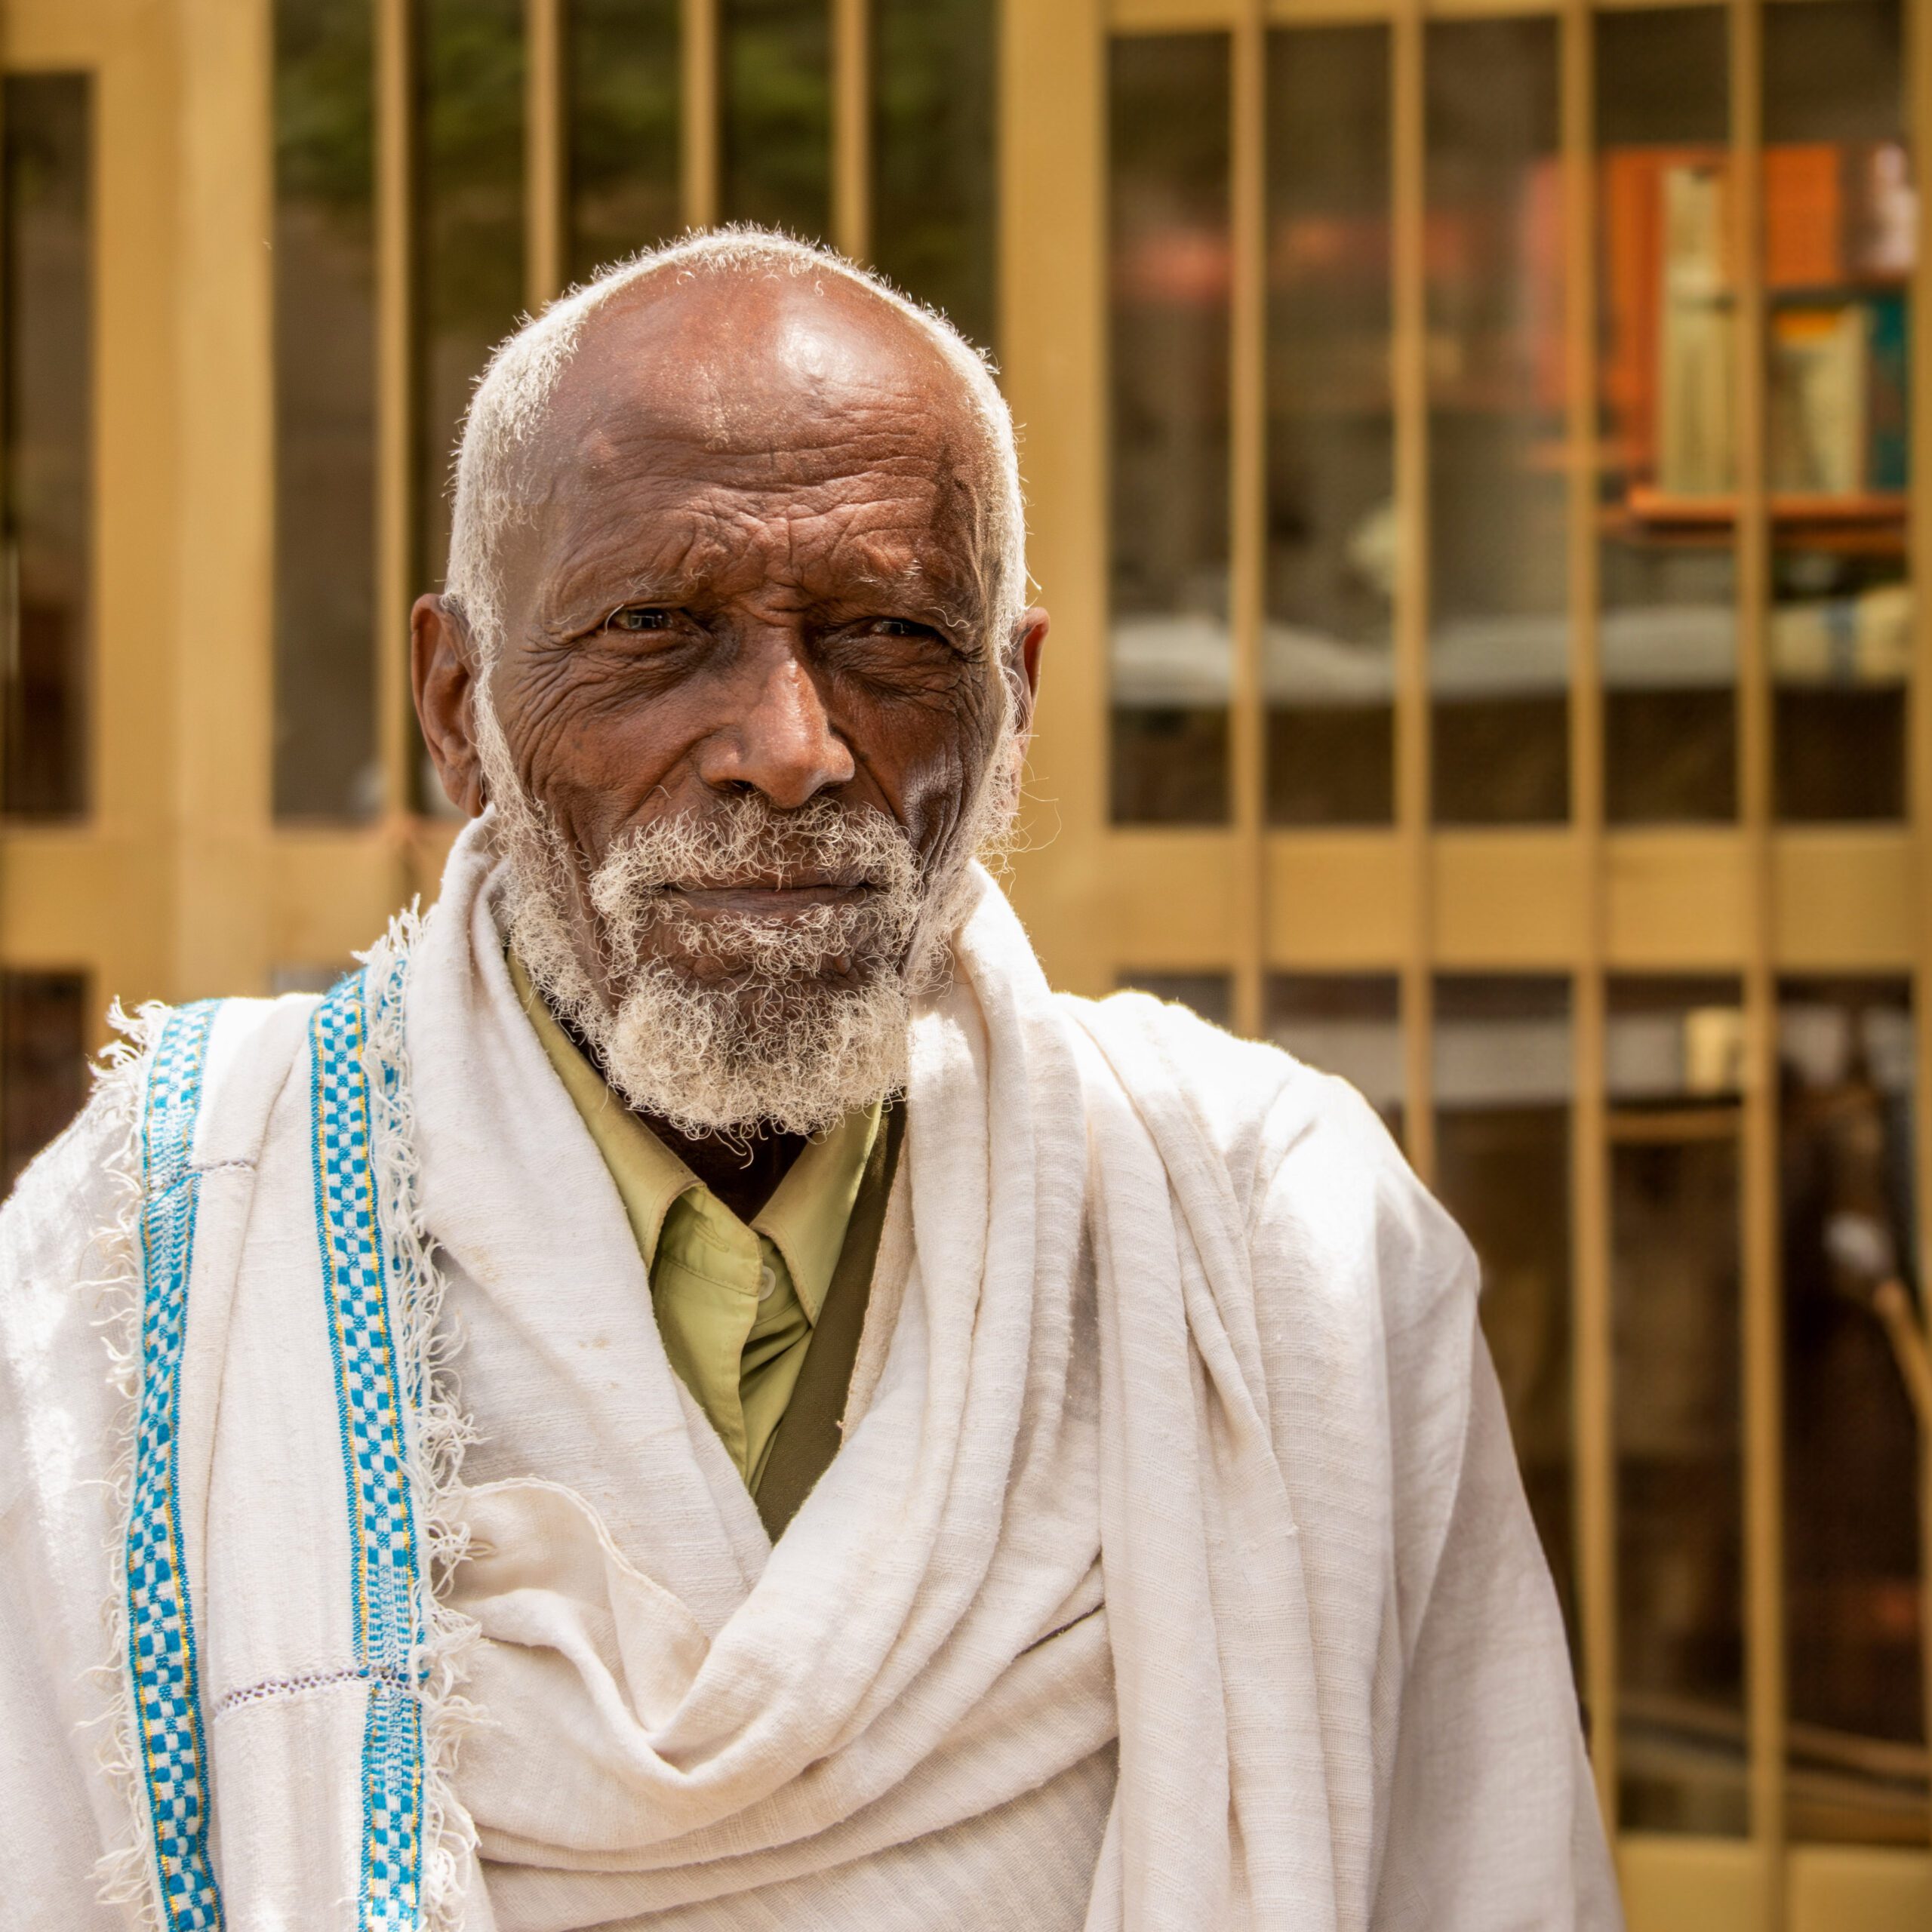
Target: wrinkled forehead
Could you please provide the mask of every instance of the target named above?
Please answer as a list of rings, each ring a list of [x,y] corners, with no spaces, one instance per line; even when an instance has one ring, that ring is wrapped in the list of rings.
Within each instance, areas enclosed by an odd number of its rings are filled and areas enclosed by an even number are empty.
[[[872,292],[835,280],[780,275],[679,277],[669,274],[648,280],[589,318],[539,433],[539,468],[548,470],[546,497],[561,504],[597,491],[625,475],[715,480],[730,487],[811,485],[838,475],[873,471],[911,486],[923,482],[942,503],[961,507],[985,495],[990,466],[988,433],[964,376],[918,325]]]

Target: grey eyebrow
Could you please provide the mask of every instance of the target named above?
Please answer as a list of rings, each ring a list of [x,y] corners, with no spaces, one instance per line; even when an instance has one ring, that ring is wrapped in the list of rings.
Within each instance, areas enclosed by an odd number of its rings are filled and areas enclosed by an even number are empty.
[[[661,574],[638,574],[592,597],[587,587],[581,592],[569,592],[553,601],[548,599],[544,629],[560,634],[581,629],[591,623],[604,621],[621,609],[637,606],[676,608],[687,601],[699,581],[688,575],[673,576]]]
[[[694,590],[700,587],[702,580],[687,576],[654,575],[639,575],[625,582],[615,600],[603,599],[610,611],[633,605],[678,605],[686,601]]]

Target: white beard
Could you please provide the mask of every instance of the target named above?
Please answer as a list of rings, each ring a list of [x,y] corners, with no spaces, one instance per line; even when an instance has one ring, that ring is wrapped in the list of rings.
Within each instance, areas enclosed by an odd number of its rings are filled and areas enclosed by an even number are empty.
[[[820,1133],[852,1111],[903,1092],[912,1004],[944,985],[969,860],[1010,822],[1013,737],[1003,731],[974,810],[950,845],[955,857],[925,869],[898,823],[884,812],[818,798],[798,811],[780,811],[755,792],[633,829],[616,844],[589,876],[597,944],[614,1001],[592,980],[577,953],[571,887],[583,870],[575,849],[521,789],[498,722],[486,703],[478,705],[478,744],[508,869],[509,940],[531,980],[559,1019],[593,1051],[608,1081],[631,1108],[660,1118],[686,1135]],[[752,873],[865,878],[872,888],[856,904],[819,906],[783,920],[738,912],[694,918],[667,888],[725,886]],[[673,956],[660,956],[653,942],[669,937]]]

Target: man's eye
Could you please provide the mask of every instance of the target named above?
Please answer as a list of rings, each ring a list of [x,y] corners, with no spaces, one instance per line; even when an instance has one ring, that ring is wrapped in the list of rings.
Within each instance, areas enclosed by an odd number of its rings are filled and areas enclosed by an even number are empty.
[[[673,621],[672,612],[658,607],[628,607],[614,612],[606,623],[606,629],[621,632],[634,633],[669,629]]]
[[[899,638],[923,638],[932,635],[929,627],[912,620],[890,617],[875,619],[870,627],[875,634]]]

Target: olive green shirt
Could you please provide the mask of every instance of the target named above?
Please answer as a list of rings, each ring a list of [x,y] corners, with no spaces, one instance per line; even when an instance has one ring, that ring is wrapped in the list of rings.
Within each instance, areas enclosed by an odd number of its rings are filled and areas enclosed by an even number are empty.
[[[509,967],[523,1007],[613,1178],[646,1266],[658,1326],[671,1364],[705,1413],[754,1494],[762,1476],[774,1434],[791,1399],[837,1263],[881,1118],[878,1105],[852,1113],[822,1137],[808,1142],[749,1225],[726,1207],[674,1152],[612,1093],[603,1078],[555,1019],[512,954]]]

